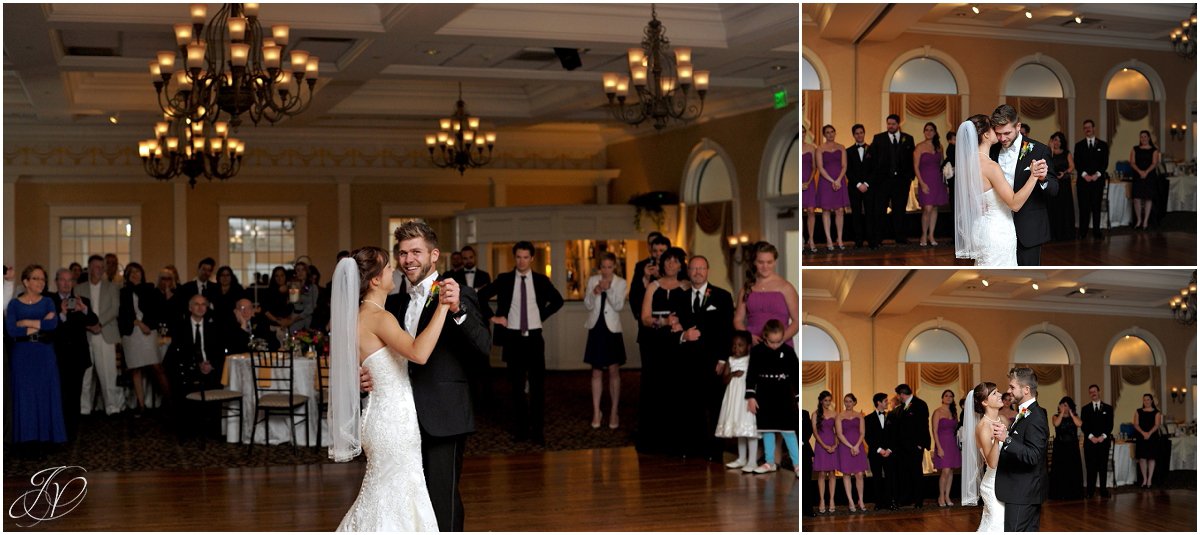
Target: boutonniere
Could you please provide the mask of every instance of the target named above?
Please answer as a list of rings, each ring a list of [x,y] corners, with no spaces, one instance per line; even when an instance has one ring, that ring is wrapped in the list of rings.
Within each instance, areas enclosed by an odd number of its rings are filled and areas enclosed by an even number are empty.
[[[440,288],[442,284],[441,281],[434,281],[431,286],[426,302],[424,306],[426,308],[430,305],[435,297],[438,296]]]
[[[1021,409],[1015,422],[1014,423],[1023,419],[1028,416],[1029,410],[1029,409],[1030,408],[1026,407]]]
[[[1019,153],[1018,160],[1022,159],[1029,154],[1033,147],[1032,146],[1033,144],[1027,141],[1023,141],[1021,149]]]
[[[702,306],[708,302],[711,295],[711,287],[705,289],[705,291],[702,298],[702,302],[701,304]]]

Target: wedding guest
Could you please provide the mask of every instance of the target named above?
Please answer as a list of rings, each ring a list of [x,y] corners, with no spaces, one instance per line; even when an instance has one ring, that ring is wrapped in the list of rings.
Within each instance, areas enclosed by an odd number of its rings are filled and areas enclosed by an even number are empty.
[[[1155,472],[1155,465],[1160,445],[1160,431],[1163,420],[1162,413],[1158,410],[1152,394],[1147,393],[1143,396],[1142,407],[1135,411],[1135,417],[1133,421],[1137,433],[1136,440],[1136,452],[1142,483],[1141,488],[1151,488]]]
[[[1002,396],[1002,402],[1003,406],[998,413],[1010,422],[1014,420],[1017,414],[1017,410],[1013,405],[1013,398],[1012,394],[1005,392]]]
[[[310,327],[321,331],[328,332],[331,313],[331,289],[328,285],[324,287],[320,285],[322,275],[319,269],[314,265],[308,266],[308,286],[318,289],[316,305],[311,321]]]
[[[1050,219],[1052,238],[1058,241],[1068,241],[1074,239],[1076,235],[1075,224],[1074,203],[1071,192],[1070,184],[1075,171],[1075,167],[1073,155],[1067,148],[1066,136],[1059,130],[1051,135],[1049,143],[1051,150],[1052,166],[1057,178],[1064,187],[1060,188],[1060,192],[1049,200],[1048,210]]]
[[[941,165],[945,170],[947,162],[949,165],[950,174],[947,178],[944,174],[947,191],[947,197],[950,201],[947,204],[951,216],[950,218],[953,222],[954,204],[953,200],[954,198],[955,170],[956,133],[953,128],[946,133],[946,144],[945,157]],[[960,403],[965,400],[960,400]]]
[[[681,401],[673,395],[672,374],[677,371],[677,353],[682,327],[678,321],[678,315],[691,304],[687,302],[687,288],[677,279],[686,255],[681,248],[673,247],[660,254],[656,270],[662,277],[650,283],[640,306],[642,330],[640,340],[642,363],[641,403],[638,434],[639,451],[666,453],[677,446],[676,438],[670,429],[676,424],[672,419],[674,406]]]
[[[531,242],[521,240],[512,247],[515,269],[498,275],[493,283],[479,292],[480,303],[485,303],[494,295],[498,297],[496,314],[490,320],[496,327],[494,336],[503,348],[502,357],[508,368],[508,376],[515,413],[513,422],[515,439],[530,439],[536,444],[544,446],[545,396],[544,392],[545,372],[545,344],[542,332],[544,323],[563,306],[563,298],[548,277],[532,269],[535,249]],[[527,380],[529,391],[526,399],[525,388]]]
[[[801,206],[806,216],[808,235],[808,248],[813,254],[817,251],[815,243],[817,196],[820,185],[820,175],[817,168],[820,164],[817,161],[817,146],[808,141],[807,127],[803,125],[802,150],[802,170],[801,179],[802,195]]]
[[[869,146],[864,143],[865,129],[862,124],[855,124],[852,128],[852,134],[855,140],[855,144],[847,149],[847,179],[849,191],[850,208],[853,230],[853,243],[857,246],[867,247],[871,245],[868,214],[872,211],[875,200],[875,191],[870,188],[871,176],[870,162],[867,158]]]
[[[1083,475],[1083,469],[1080,453],[1079,430],[1083,425],[1074,401],[1070,396],[1064,396],[1060,401],[1057,411],[1052,418],[1055,434],[1053,445],[1053,460],[1050,470],[1049,498],[1073,500],[1083,498],[1083,487],[1080,482]]]
[[[1139,144],[1133,147],[1130,152],[1129,161],[1134,171],[1132,194],[1135,214],[1134,229],[1147,230],[1158,183],[1157,169],[1160,162],[1161,154],[1153,142],[1149,131],[1143,129],[1139,135]]]
[[[98,323],[98,319],[90,308],[90,300],[74,296],[73,291],[76,284],[75,275],[67,268],[60,268],[55,275],[56,288],[55,292],[43,292],[54,304],[54,308],[58,313],[59,322],[54,334],[53,342],[58,370],[64,421],[68,441],[74,441],[78,433],[79,411],[74,409],[81,398],[82,380],[85,370],[91,366],[87,337],[86,325]]]
[[[683,330],[678,337],[678,365],[680,398],[692,396],[694,402],[683,404],[680,408],[678,421],[684,430],[682,434],[688,445],[687,453],[705,457],[711,461],[718,461],[723,454],[721,442],[714,439],[712,432],[719,418],[722,393],[721,378],[724,374],[731,341],[733,310],[733,298],[729,291],[714,284],[709,279],[709,261],[704,255],[694,255],[687,263],[688,290],[684,298],[688,303],[677,317]]]
[[[131,262],[125,267],[124,276],[125,285],[120,289],[120,306],[118,321],[126,367],[130,372],[137,404],[135,418],[140,418],[145,410],[145,396],[142,371],[149,368],[158,385],[160,395],[168,391],[167,381],[160,363],[158,326],[162,319],[165,303],[155,286],[146,281],[144,270],[138,262]]]
[[[245,291],[229,266],[222,266],[216,270],[216,289],[212,294],[213,311],[219,318],[223,318],[232,312],[235,303],[243,297]]]
[[[730,469],[740,469],[744,472],[752,472],[758,456],[758,435],[755,415],[749,412],[745,402],[746,379],[745,375],[749,365],[749,352],[752,341],[751,333],[737,329],[732,336],[731,351],[725,376],[727,383],[716,428],[715,436],[721,438],[736,438],[738,446],[738,458],[724,465]],[[812,450],[808,440],[812,433],[811,422],[805,422],[805,467],[809,476],[805,481],[811,479]],[[810,418],[805,410],[805,419]]]
[[[943,156],[942,146],[936,125],[931,122],[926,122],[923,131],[925,139],[914,148],[913,157],[914,171],[918,183],[917,199],[922,208],[922,232],[919,245],[923,247],[927,245],[939,245],[934,238],[938,208],[949,203],[948,192],[942,178],[941,164]]]
[[[186,308],[186,303],[178,292],[178,274],[173,266],[167,265],[159,273],[156,288],[160,294],[163,304],[162,316],[158,328],[164,323],[168,326],[183,317],[180,311]]]
[[[828,249],[831,253],[834,249],[833,235],[831,231],[831,212],[836,215],[838,249],[844,249],[843,237],[845,208],[850,205],[846,178],[847,158],[845,147],[835,141],[836,129],[831,125],[825,125],[822,130],[825,141],[820,147],[821,158],[817,159],[817,167],[820,174],[820,185],[817,189],[817,206],[822,209],[822,221]]]
[[[110,282],[114,283],[117,287],[121,287],[125,284],[122,278],[119,257],[114,253],[107,253],[104,255],[105,265],[105,278]]]
[[[87,280],[87,276],[84,272],[83,267],[77,262],[72,262],[68,267],[77,284],[81,284]]]
[[[929,427],[929,412],[927,403],[914,395],[909,385],[900,383],[895,390],[900,399],[900,404],[895,411],[898,425],[895,447],[897,458],[896,489],[904,489],[912,494],[908,499],[916,508],[921,508],[923,501],[921,490],[922,464],[925,452],[930,448],[931,442]]]
[[[891,207],[891,225],[896,245],[906,244],[906,235],[903,228],[908,196],[912,181],[915,176],[912,158],[915,146],[912,136],[900,131],[900,117],[894,113],[886,118],[887,130],[875,135],[870,146],[870,157],[873,162],[873,171],[880,190],[876,193],[881,195],[875,209],[876,229],[880,237],[872,241],[879,244],[882,240],[882,232],[888,206]]]
[[[941,396],[941,405],[932,413],[933,429],[933,443],[935,447],[932,455],[934,468],[940,471],[939,482],[939,507],[948,507],[954,505],[950,493],[953,482],[953,470],[961,467],[962,454],[957,441],[957,410],[953,391],[946,389]]]
[[[1107,481],[1108,456],[1112,441],[1111,435],[1113,426],[1114,414],[1113,407],[1101,401],[1099,386],[1094,384],[1088,387],[1090,402],[1081,409],[1082,431],[1085,435],[1083,447],[1087,474],[1086,475],[1087,499],[1094,495],[1098,476],[1101,498],[1108,498]]]
[[[472,246],[468,245],[462,248],[461,253],[463,265],[461,269],[456,273],[454,277],[460,284],[477,290],[487,285],[491,282],[491,278],[488,272],[478,267],[476,261],[477,261],[476,252]]]
[[[172,407],[182,408],[185,395],[203,388],[219,388],[225,359],[225,349],[221,341],[221,328],[210,313],[210,306],[203,294],[195,294],[188,301],[189,314],[187,318],[172,325],[170,332],[172,341],[164,360],[164,365],[171,383]],[[193,422],[199,421],[201,414],[190,411],[173,415],[173,422],[182,430],[196,430]],[[214,409],[207,406],[204,410]]]
[[[835,477],[835,472],[839,470],[838,442],[836,435],[834,414],[832,414],[832,394],[828,391],[822,391],[818,396],[818,407],[813,415],[813,426],[815,430],[816,448],[813,469],[817,473],[818,491],[818,514],[834,513],[834,495],[836,490]],[[767,458],[768,463],[774,459]]]
[[[14,340],[10,364],[13,442],[18,444],[40,442],[61,443],[67,440],[57,362],[52,343],[59,321],[52,299],[43,295],[46,285],[46,271],[39,265],[35,264],[24,268],[20,278],[25,291],[7,303],[4,316],[6,334]]]
[[[758,242],[755,247],[754,262],[747,270],[744,284],[736,299],[736,307],[733,319],[734,329],[747,330],[752,333],[761,332],[766,323],[772,319],[779,320],[785,327],[784,338],[788,345],[793,345],[792,339],[800,329],[798,294],[794,286],[775,271],[779,251],[769,242]],[[761,343],[761,338],[754,334],[754,344]]]
[[[892,496],[889,480],[892,476],[889,458],[892,453],[890,435],[893,430],[889,428],[888,407],[888,399],[885,393],[876,393],[873,397],[873,404],[876,409],[864,418],[865,428],[865,437],[868,448],[868,458],[871,474],[871,493],[876,510],[893,509]]]
[[[620,367],[626,363],[626,357],[619,314],[625,303],[626,282],[614,274],[617,258],[612,252],[605,252],[600,262],[600,272],[590,277],[587,283],[584,300],[585,307],[590,313],[584,325],[588,331],[584,359],[592,368],[591,384],[593,416],[591,423],[592,428],[599,428],[602,420],[601,402],[603,391],[603,373],[608,370],[609,382],[610,407],[609,429],[619,428]]]
[[[118,413],[125,407],[125,390],[117,385],[117,375],[116,344],[121,341],[117,320],[120,306],[120,291],[104,277],[104,258],[93,254],[88,260],[88,283],[74,288],[77,297],[88,297],[99,323],[86,327],[89,331],[88,342],[93,366],[85,371],[81,396],[81,412],[88,415],[92,412],[95,395],[95,386],[98,381],[105,412],[110,415]]]
[[[450,256],[450,273],[454,273],[458,272],[462,269],[464,265],[462,253],[459,251],[453,251]]]
[[[802,477],[801,477],[804,487],[801,493],[803,514],[807,517],[814,517],[812,500],[817,495],[812,488],[812,478],[815,453],[810,442],[814,435],[811,415],[807,410],[803,410],[801,419],[803,455]],[[756,444],[756,439],[750,442]],[[751,465],[754,460],[751,456]]]
[[[182,297],[181,298],[185,307],[183,315],[187,315],[191,297],[195,295],[203,295],[210,307],[213,306],[213,302],[215,298],[216,286],[212,278],[213,273],[216,266],[214,258],[206,257],[198,262],[196,278],[181,285],[178,290]]]
[[[260,302],[264,316],[276,330],[288,331],[294,320],[292,316],[294,311],[293,305],[290,301],[290,295],[288,283],[289,277],[287,269],[282,266],[275,266],[272,271],[269,285],[265,292],[260,292]]]
[[[1109,148],[1106,142],[1095,137],[1094,121],[1088,119],[1083,122],[1084,138],[1075,144],[1074,161],[1079,173],[1076,183],[1076,195],[1079,207],[1078,232],[1081,239],[1087,238],[1090,219],[1093,238],[1099,240],[1104,239],[1100,229],[1101,206],[1104,190],[1107,186],[1109,158]]]
[[[1020,130],[1024,138],[1028,139],[1031,129],[1029,125],[1025,123],[1020,123]]]
[[[316,308],[316,304],[319,297],[320,288],[310,284],[308,277],[308,263],[299,260],[293,267],[293,276],[289,284],[289,289],[294,286],[299,288],[299,297],[293,304],[292,321],[289,327],[289,333],[294,333],[301,330],[308,329],[311,325],[311,320]]]
[[[858,400],[851,392],[842,398],[845,409],[836,416],[836,428],[839,445],[838,454],[838,466],[843,475],[842,480],[848,501],[850,512],[865,511],[863,482],[865,473],[869,467],[867,456],[867,446],[864,439],[865,420],[863,415],[855,409]],[[852,477],[856,480],[858,492],[858,508],[856,511],[851,482]]]

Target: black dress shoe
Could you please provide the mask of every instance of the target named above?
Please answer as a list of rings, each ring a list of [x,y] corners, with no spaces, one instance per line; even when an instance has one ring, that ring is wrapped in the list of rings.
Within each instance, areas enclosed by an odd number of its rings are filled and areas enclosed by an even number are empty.
[[[1086,492],[1086,499],[1091,499],[1094,495],[1094,490],[1090,490]]]
[[[1104,240],[1104,234],[1098,231],[1097,231],[1094,236],[1095,241],[1100,241]]]
[[[1110,493],[1106,490],[1101,490],[1100,496],[1104,499],[1106,499],[1110,498]]]

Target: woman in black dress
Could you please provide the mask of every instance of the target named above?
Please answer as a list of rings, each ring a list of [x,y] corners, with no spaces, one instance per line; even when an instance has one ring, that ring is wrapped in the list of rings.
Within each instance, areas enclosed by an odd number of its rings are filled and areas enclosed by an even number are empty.
[[[1050,138],[1050,144],[1053,168],[1060,184],[1064,185],[1055,196],[1051,197],[1048,209],[1050,220],[1052,238],[1057,241],[1067,241],[1076,239],[1074,207],[1071,191],[1071,179],[1075,172],[1073,157],[1068,149],[1065,135],[1061,132],[1055,132]]]
[[[591,423],[591,428],[600,428],[602,418],[601,403],[604,370],[608,369],[611,404],[609,429],[617,429],[619,425],[618,409],[620,396],[620,367],[627,361],[618,313],[624,307],[626,282],[615,274],[617,259],[615,254],[606,251],[601,258],[599,273],[591,276],[588,281],[583,304],[589,311],[589,318],[585,326],[589,324],[584,361],[593,367],[591,380],[593,416]]]
[[[1135,411],[1134,423],[1136,432],[1136,451],[1135,455],[1138,461],[1143,488],[1150,488],[1155,470],[1155,462],[1160,444],[1160,428],[1162,424],[1162,414],[1157,408],[1152,395],[1148,393],[1143,396],[1143,407]]]
[[[1050,499],[1079,499],[1083,498],[1082,475],[1082,466],[1080,450],[1080,442],[1078,432],[1082,424],[1072,397],[1064,396],[1058,406],[1058,411],[1052,418],[1055,431],[1049,493]]]
[[[671,375],[680,368],[676,365],[678,340],[683,329],[678,322],[678,314],[688,306],[687,298],[688,288],[678,279],[687,254],[679,247],[671,247],[659,257],[659,279],[648,284],[641,306],[641,320],[644,327],[640,334],[643,349],[642,358],[641,413],[638,436],[639,451],[666,453],[677,452],[682,445],[672,441],[678,437],[675,427],[675,405],[683,401],[676,395]]]
[[[213,299],[212,310],[222,322],[232,315],[236,302],[245,296],[245,292],[231,268],[227,265],[219,267],[216,273],[217,291]]]
[[[272,327],[279,327],[286,333],[292,322],[293,306],[289,299],[290,295],[288,286],[289,276],[287,270],[282,266],[276,266],[272,272],[269,288],[264,292],[260,292],[261,308],[264,316]]]
[[[1159,151],[1152,141],[1150,131],[1142,130],[1139,135],[1139,145],[1132,148],[1129,159],[1134,171],[1132,194],[1135,214],[1134,229],[1147,230],[1156,190],[1158,178],[1156,170],[1159,164],[1161,155]]]

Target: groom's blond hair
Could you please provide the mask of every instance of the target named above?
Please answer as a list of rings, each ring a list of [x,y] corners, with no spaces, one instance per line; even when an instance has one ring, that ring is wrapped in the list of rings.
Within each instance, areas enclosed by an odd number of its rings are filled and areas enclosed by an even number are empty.
[[[1020,385],[1029,387],[1031,395],[1036,397],[1038,384],[1036,376],[1033,369],[1025,367],[1017,367],[1011,369],[1007,376],[1011,379],[1015,379]]]

